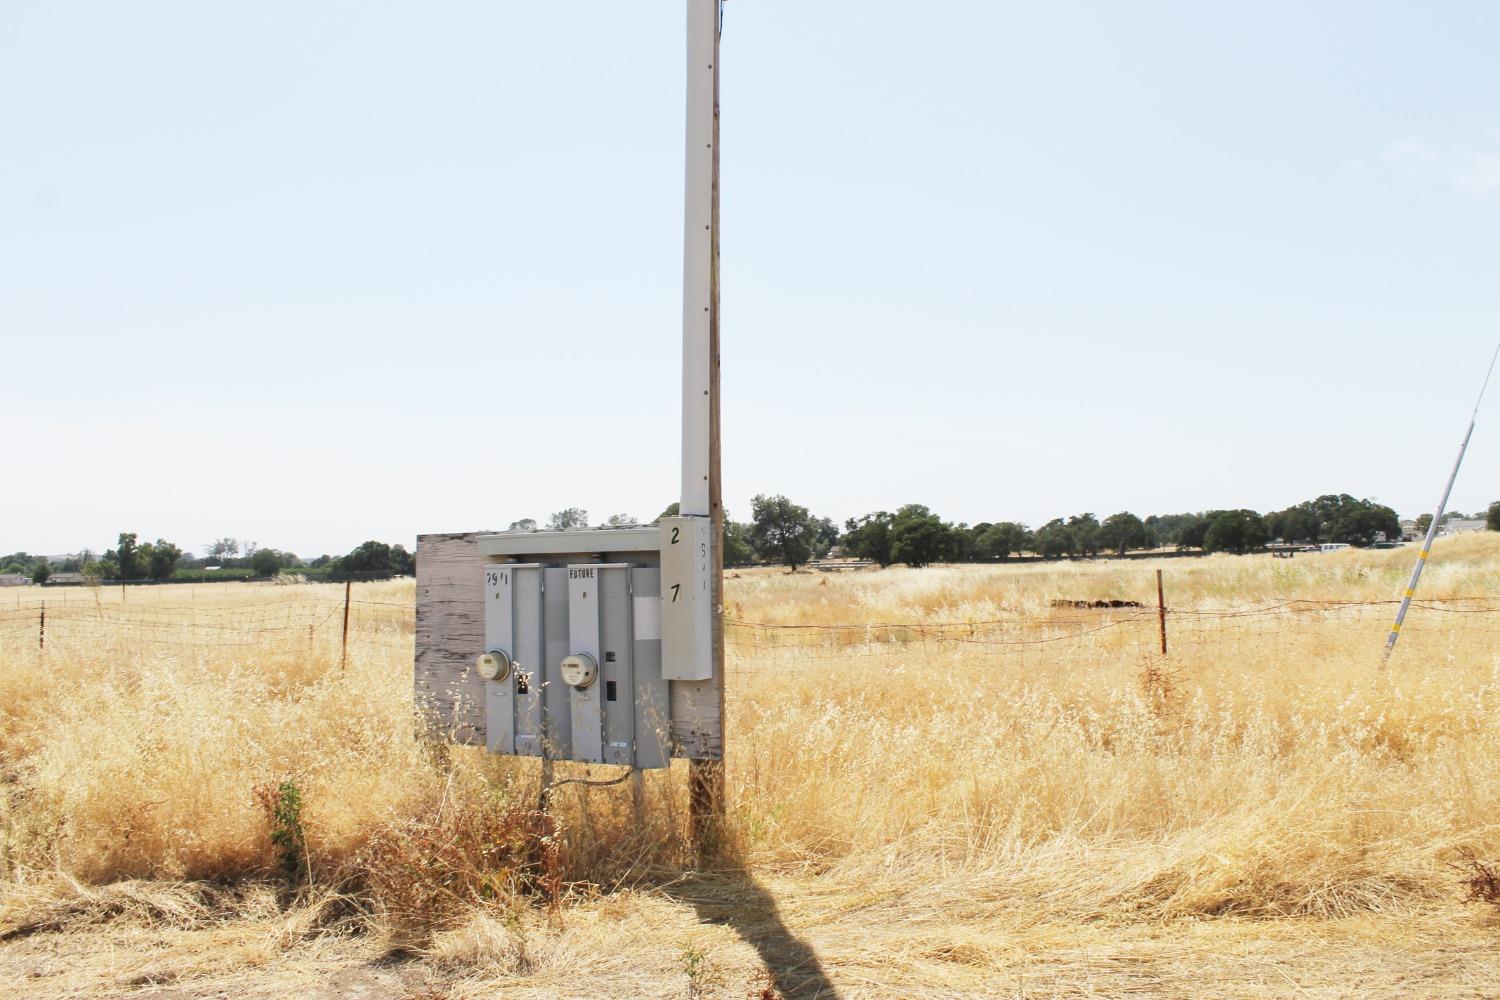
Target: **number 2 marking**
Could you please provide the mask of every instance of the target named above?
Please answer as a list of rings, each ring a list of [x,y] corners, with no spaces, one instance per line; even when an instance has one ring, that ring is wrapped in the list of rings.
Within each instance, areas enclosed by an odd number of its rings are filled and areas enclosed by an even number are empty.
[[[671,603],[676,603],[678,600],[680,588],[681,584],[675,584],[671,585],[672,595]]]
[[[670,544],[675,546],[679,541],[680,528],[674,526],[672,529]]]

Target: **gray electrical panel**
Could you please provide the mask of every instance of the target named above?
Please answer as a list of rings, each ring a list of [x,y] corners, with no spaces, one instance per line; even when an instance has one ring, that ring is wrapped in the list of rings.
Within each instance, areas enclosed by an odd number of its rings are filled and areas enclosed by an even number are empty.
[[[484,591],[484,647],[475,663],[485,685],[486,747],[494,753],[650,768],[665,767],[671,758],[670,690],[662,670],[662,575],[658,527],[625,529],[506,533],[479,537]]]
[[[671,758],[720,759],[722,755],[721,679],[713,670],[712,629],[716,614],[710,578],[710,518],[669,517],[650,527],[423,535],[418,543],[415,695],[428,732],[435,738],[488,748],[490,753],[646,768],[666,767]]]

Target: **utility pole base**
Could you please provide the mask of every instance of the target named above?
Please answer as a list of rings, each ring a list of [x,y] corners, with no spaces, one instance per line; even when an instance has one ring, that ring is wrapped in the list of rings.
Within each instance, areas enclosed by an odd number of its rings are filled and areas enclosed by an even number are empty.
[[[700,861],[718,857],[725,846],[725,776],[723,760],[691,760],[689,775],[689,799],[691,834],[695,851]]]

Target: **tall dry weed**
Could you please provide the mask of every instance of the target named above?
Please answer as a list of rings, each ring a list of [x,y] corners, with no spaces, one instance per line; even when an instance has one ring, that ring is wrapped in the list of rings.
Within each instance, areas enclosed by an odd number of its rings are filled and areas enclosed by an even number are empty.
[[[395,818],[372,831],[366,843],[344,866],[345,883],[359,886],[383,914],[391,931],[405,944],[424,944],[432,931],[446,927],[475,907],[515,908],[521,900],[535,896],[555,901],[561,886],[559,863],[561,832],[553,818],[540,814],[508,785],[477,787],[455,774],[435,800],[419,804],[411,815]]]
[[[1336,915],[1418,905],[1452,885],[1451,858],[1500,856],[1500,656],[1489,615],[1417,611],[1387,672],[1377,666],[1389,609],[1318,604],[1259,614],[1296,598],[1384,601],[1398,590],[1410,557],[1400,553],[1343,553],[1286,560],[1220,557],[1166,564],[1172,656],[1158,657],[1154,612],[1056,610],[1053,600],[1155,602],[1151,564],[949,567],[823,576],[742,570],[728,585],[736,619],[778,625],[873,626],[732,633],[728,681],[730,855],[752,866],[814,871],[837,884],[906,892],[938,909],[1029,907],[1055,917],[1128,919],[1221,915]],[[436,926],[455,943],[475,906],[494,916],[483,946],[516,950],[504,916],[515,901],[667,881],[690,866],[683,769],[648,776],[643,820],[626,789],[563,788],[553,797],[552,830],[535,822],[535,764],[457,750],[444,761],[412,737],[410,583],[366,587],[372,621],[344,668],[327,635],[296,628],[194,631],[170,625],[182,588],[126,595],[141,624],[110,639],[57,632],[44,654],[29,645],[0,647],[0,851],[9,897],[65,876],[84,887],[125,879],[204,880],[263,879],[282,867],[263,793],[293,779],[300,799],[297,827],[309,882],[356,890],[414,939]],[[1500,596],[1500,540],[1445,541],[1423,581],[1426,598]],[[268,600],[321,599],[311,586],[211,590],[209,603],[231,621]],[[930,623],[974,625],[935,634]]]

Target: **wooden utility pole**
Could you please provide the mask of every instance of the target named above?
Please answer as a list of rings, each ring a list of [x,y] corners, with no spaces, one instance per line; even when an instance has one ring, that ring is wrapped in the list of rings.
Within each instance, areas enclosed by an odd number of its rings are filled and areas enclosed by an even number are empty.
[[[711,580],[713,677],[717,679],[722,748],[725,679],[724,675],[723,590],[723,521],[720,411],[720,300],[719,277],[720,237],[720,151],[719,64],[722,0],[688,0],[688,74],[689,110],[688,143],[695,142],[692,115],[694,87],[701,86],[705,69],[711,85],[712,121],[710,132],[710,199],[708,360],[709,364],[708,448],[709,512],[712,522],[712,563]],[[725,779],[723,758],[690,760],[689,785],[690,817],[694,841],[702,855],[715,854],[722,841],[725,806]],[[711,13],[712,39],[709,65],[704,67],[693,34],[708,8]],[[687,178],[691,200],[693,178]]]

